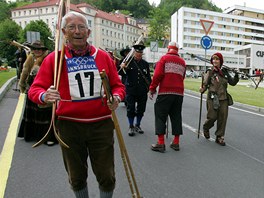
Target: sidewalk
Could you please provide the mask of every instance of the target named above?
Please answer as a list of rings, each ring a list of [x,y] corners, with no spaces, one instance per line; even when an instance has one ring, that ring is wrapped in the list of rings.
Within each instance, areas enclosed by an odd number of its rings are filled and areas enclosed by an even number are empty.
[[[7,81],[0,89],[0,113],[1,117],[0,126],[0,157],[2,153],[2,149],[5,142],[7,133],[10,127],[10,124],[12,119],[14,115],[15,109],[16,109],[20,94],[19,91],[15,91],[16,87],[16,77]],[[1,160],[1,156],[0,158]]]
[[[16,76],[12,78],[7,81],[0,89],[0,102],[6,93],[14,83],[16,83],[17,76],[16,78]]]

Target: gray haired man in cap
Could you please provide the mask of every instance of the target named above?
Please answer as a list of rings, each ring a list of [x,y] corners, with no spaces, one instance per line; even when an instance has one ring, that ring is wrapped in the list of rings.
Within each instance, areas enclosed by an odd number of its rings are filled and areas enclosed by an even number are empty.
[[[129,131],[128,136],[134,136],[136,132],[142,134],[145,132],[141,128],[141,121],[143,117],[145,112],[148,95],[147,95],[151,81],[151,77],[150,72],[149,65],[146,61],[142,59],[143,51],[145,47],[143,42],[138,43],[140,44],[133,45],[134,50],[135,50],[133,59],[128,63],[121,64],[121,67],[125,69],[126,75],[127,76],[125,84],[126,88],[127,115],[129,124]],[[136,122],[134,122],[136,117]]]

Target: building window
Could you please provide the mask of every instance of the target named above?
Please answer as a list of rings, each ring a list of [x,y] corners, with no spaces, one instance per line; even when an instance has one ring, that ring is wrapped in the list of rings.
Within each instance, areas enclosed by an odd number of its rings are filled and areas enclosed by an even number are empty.
[[[92,27],[91,23],[92,25],[92,21],[90,20],[88,20],[88,27]]]

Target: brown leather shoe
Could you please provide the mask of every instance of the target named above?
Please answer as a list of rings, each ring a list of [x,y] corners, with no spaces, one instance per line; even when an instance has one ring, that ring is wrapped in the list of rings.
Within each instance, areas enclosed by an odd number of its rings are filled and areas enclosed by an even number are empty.
[[[204,137],[207,139],[210,139],[210,133],[211,132],[207,131],[202,132],[204,133]]]
[[[158,144],[152,144],[151,147],[152,150],[155,151],[163,153],[165,152],[166,148],[165,149],[165,144],[160,144],[156,143]]]
[[[216,143],[222,146],[225,146],[226,144],[224,140],[224,137],[222,136],[217,136],[215,140]]]
[[[170,148],[174,149],[175,151],[179,151],[180,149],[179,144],[176,144],[172,142],[170,145]]]

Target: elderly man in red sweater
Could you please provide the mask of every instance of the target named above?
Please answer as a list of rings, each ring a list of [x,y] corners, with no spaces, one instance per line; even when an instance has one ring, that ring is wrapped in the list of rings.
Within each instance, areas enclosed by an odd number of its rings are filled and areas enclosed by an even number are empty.
[[[179,56],[178,51],[178,46],[176,42],[170,42],[168,46],[168,52],[157,62],[153,77],[152,82],[149,89],[149,98],[153,100],[153,96],[156,92],[157,87],[159,87],[158,95],[154,106],[155,116],[155,133],[158,137],[158,143],[150,145],[153,151],[163,152],[162,153],[166,150],[165,146],[164,137],[165,134],[167,117],[169,116],[171,120],[172,132],[174,138],[170,146],[173,150],[179,151],[179,136],[182,135],[182,107],[184,91],[184,81],[186,70],[186,65],[184,60]]]
[[[68,179],[73,190],[76,198],[88,198],[88,164],[87,159],[90,158],[91,166],[97,180],[99,186],[100,198],[112,198],[115,185],[114,154],[114,124],[111,118],[111,110],[115,110],[118,106],[118,103],[125,97],[125,88],[118,75],[113,61],[107,53],[90,45],[87,41],[91,31],[85,16],[76,12],[70,12],[62,18],[62,30],[67,41],[65,48],[65,52],[58,90],[54,89],[53,83],[54,75],[54,71],[55,53],[53,52],[45,58],[35,79],[29,91],[29,98],[34,102],[40,104],[47,104],[57,102],[56,117],[56,126],[59,132],[60,137],[70,148],[61,147],[63,158],[65,168],[68,174]],[[103,96],[104,94],[101,88],[101,83],[100,72],[105,70],[113,96],[113,102],[109,103]]]

